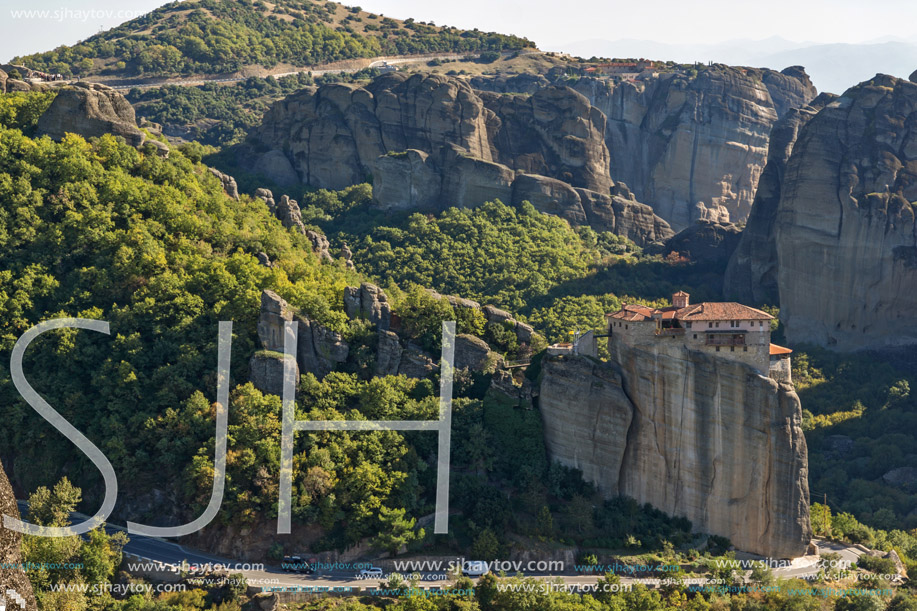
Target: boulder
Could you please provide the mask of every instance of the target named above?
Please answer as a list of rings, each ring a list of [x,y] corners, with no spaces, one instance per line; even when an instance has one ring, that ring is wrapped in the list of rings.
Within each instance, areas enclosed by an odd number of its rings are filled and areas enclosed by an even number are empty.
[[[464,334],[458,334],[455,339],[454,366],[457,369],[467,368],[471,370],[480,372],[485,370],[489,364],[491,352],[489,345],[483,340],[472,335]]]
[[[103,85],[83,82],[61,89],[49,107],[39,118],[37,126],[37,135],[41,136],[46,135],[56,140],[62,139],[66,133],[74,133],[87,138],[110,134],[123,137],[131,146],[140,147],[145,141],[145,136],[137,126],[134,109],[121,93]]]

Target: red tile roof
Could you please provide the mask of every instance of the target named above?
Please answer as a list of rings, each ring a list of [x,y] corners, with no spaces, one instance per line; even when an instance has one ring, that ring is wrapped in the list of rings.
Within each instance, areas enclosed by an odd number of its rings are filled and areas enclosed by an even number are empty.
[[[781,355],[790,354],[793,352],[791,349],[784,347],[772,343],[770,344],[769,353],[771,355]]]
[[[652,320],[654,315],[658,315],[665,320],[674,319],[688,321],[757,320],[770,320],[774,317],[763,311],[733,302],[704,302],[702,303],[689,305],[684,308],[678,309],[671,307],[656,309],[637,304],[627,304],[619,311],[607,314],[606,317],[622,320],[633,321],[643,321]]]
[[[770,320],[774,317],[763,311],[733,302],[705,302],[703,303],[690,305],[678,311],[676,318],[680,320],[693,321],[722,320]]]

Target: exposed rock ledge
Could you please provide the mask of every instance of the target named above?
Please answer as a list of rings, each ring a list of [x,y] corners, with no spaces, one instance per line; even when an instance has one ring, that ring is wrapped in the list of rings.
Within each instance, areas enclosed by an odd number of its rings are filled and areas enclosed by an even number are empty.
[[[802,556],[812,536],[809,518],[806,444],[801,427],[801,406],[793,388],[761,376],[745,364],[689,351],[681,346],[663,343],[655,353],[619,345],[613,348],[613,359],[621,365],[603,364],[584,357],[546,358],[540,392],[540,408],[544,422],[546,443],[552,459],[578,469],[608,497],[625,495],[691,521],[695,530],[725,536],[740,550],[778,558]]]

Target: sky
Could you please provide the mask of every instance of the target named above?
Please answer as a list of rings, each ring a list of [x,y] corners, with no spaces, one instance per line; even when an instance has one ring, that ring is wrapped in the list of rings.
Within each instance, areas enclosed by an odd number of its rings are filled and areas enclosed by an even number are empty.
[[[595,0],[449,0],[355,0],[366,10],[400,18],[413,17],[418,20],[523,35],[535,41],[542,49],[563,51],[566,44],[594,40],[641,39],[673,44],[709,44],[738,39],[762,39],[777,36],[794,41],[821,43],[855,43],[896,38],[917,42],[913,25],[917,20],[917,2],[910,0],[772,0],[765,3],[742,0],[657,0],[650,2]],[[165,3],[161,0],[23,0],[3,0],[0,10],[0,60],[6,61],[14,56],[52,49],[61,44],[71,44]]]

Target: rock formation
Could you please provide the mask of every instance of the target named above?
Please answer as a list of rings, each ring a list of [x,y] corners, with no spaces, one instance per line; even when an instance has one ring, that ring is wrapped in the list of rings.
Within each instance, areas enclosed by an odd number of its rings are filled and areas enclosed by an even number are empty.
[[[381,330],[388,330],[391,323],[391,307],[384,291],[376,285],[369,283],[362,283],[360,287],[349,287],[345,288],[343,299],[347,315],[351,319],[362,318],[366,319]]]
[[[296,354],[297,374],[313,373],[319,380],[333,370],[335,364],[345,362],[349,354],[349,346],[341,335],[308,318],[305,314],[297,311],[275,292],[266,289],[262,294],[260,314],[257,329],[263,352],[256,353],[251,360],[251,380],[256,387],[271,394],[281,394],[283,357],[285,342],[285,322],[297,322],[297,343]]]
[[[568,89],[548,88],[529,98],[504,98],[490,94],[483,98],[461,79],[435,75],[389,73],[376,79],[366,86],[336,84],[304,89],[275,104],[265,116],[262,126],[251,134],[251,142],[268,151],[281,151],[302,182],[318,187],[339,189],[365,180],[379,155],[413,149],[429,152],[439,163],[444,145],[451,144],[477,160],[502,163],[515,170],[560,177],[567,172],[574,185],[603,192],[609,185],[608,154],[602,139],[606,120],[584,97]]]
[[[364,87],[336,84],[302,90],[275,104],[238,153],[242,157],[255,157],[254,168],[278,182],[300,182],[323,188],[340,188],[372,178],[374,199],[381,208],[436,211],[452,206],[475,206],[495,198],[510,204],[530,200],[538,210],[560,216],[575,224],[592,224],[642,243],[663,240],[671,234],[667,225],[633,197],[612,194],[613,184],[608,171],[610,155],[604,141],[606,117],[582,95],[566,87],[544,87],[530,96],[506,96],[473,90],[465,80],[444,76],[392,73],[379,77]]]
[[[38,607],[35,600],[31,584],[25,571],[20,568],[10,568],[22,566],[21,547],[21,536],[18,532],[4,528],[0,528],[0,600],[5,601],[7,609],[13,609],[29,611],[36,611]],[[0,463],[0,514],[20,518],[17,502],[8,478]]]
[[[809,342],[845,350],[917,344],[917,228],[914,203],[917,199],[917,132],[914,128],[917,111],[917,83],[878,74],[873,80],[858,85],[825,106],[801,128],[785,169],[774,225],[774,240],[778,254],[777,279],[782,319],[789,342]]]
[[[663,254],[667,256],[672,253],[677,253],[692,261],[704,264],[705,269],[711,269],[724,270],[738,245],[742,232],[740,228],[734,224],[714,222],[703,220],[695,223],[666,241]]]
[[[626,181],[640,201],[646,202],[677,231],[696,219],[695,205],[700,201],[708,208],[725,207],[732,221],[743,221],[750,211],[756,186],[767,156],[769,134],[775,121],[791,109],[803,106],[815,97],[816,92],[804,71],[798,67],[788,68],[780,73],[768,70],[715,65],[701,68],[695,77],[686,72],[670,72],[632,82],[614,84],[594,78],[582,78],[573,86],[607,116],[606,143],[611,156],[610,171],[613,178]]]
[[[208,168],[211,174],[217,178],[221,183],[225,193],[233,199],[238,200],[239,196],[236,180],[232,176],[225,174],[214,168]]]
[[[823,107],[837,98],[836,94],[822,93],[807,106],[791,110],[774,124],[770,137],[767,163],[760,178],[753,205],[737,247],[729,262],[724,282],[724,296],[742,303],[779,304],[777,284],[777,252],[774,232],[776,218],[786,166],[800,131]]]
[[[803,555],[812,535],[809,521],[806,442],[801,427],[801,407],[793,388],[761,376],[748,364],[695,352],[673,342],[660,342],[653,348],[612,345],[612,363],[602,364],[583,357],[558,357],[545,359],[539,399],[547,446],[552,459],[576,468],[606,496],[626,495],[672,514],[690,519],[695,530],[728,537],[738,549],[778,559]]]
[[[19,79],[11,78],[8,73],[1,69],[0,70],[0,93],[25,92],[30,91],[34,88],[29,83]]]
[[[134,109],[121,93],[101,84],[81,82],[60,90],[51,104],[38,120],[37,131],[38,136],[46,135],[56,140],[62,139],[66,133],[74,133],[87,138],[111,134],[122,137],[132,146],[139,147],[145,143],[145,134],[137,127]]]
[[[287,228],[304,235],[311,241],[313,251],[323,262],[332,262],[333,258],[329,252],[330,244],[326,236],[313,230],[307,230],[303,222],[300,208],[297,201],[285,194],[280,197],[279,201],[275,201],[273,194],[268,188],[257,188],[253,195],[264,202],[270,212]],[[347,266],[352,268],[352,262]]]
[[[485,341],[472,335],[464,334],[458,334],[455,339],[454,365],[456,369],[467,368],[472,371],[482,372],[502,364],[502,358],[491,352],[490,347]]]

